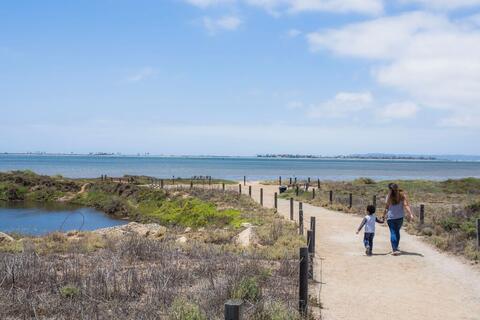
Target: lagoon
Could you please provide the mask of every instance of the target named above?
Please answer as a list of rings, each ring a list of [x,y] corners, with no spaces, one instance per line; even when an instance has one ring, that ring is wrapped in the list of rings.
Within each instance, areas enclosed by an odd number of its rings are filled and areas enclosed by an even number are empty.
[[[8,233],[18,233],[32,235],[42,235],[57,231],[62,231],[62,232],[74,230],[89,231],[101,228],[109,227],[126,224],[127,221],[112,218],[104,213],[91,208],[80,207],[59,203],[27,203],[21,202],[9,203],[0,201],[0,231]]]

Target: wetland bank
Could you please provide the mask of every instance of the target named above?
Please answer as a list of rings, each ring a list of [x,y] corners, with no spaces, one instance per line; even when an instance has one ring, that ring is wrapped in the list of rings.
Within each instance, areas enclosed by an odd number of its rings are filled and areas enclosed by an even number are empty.
[[[1,256],[0,278],[4,279],[1,284],[0,318],[112,318],[125,317],[131,319],[220,319],[225,301],[231,298],[243,299],[247,302],[246,316],[251,319],[298,319],[297,305],[298,249],[306,241],[298,235],[295,225],[284,220],[271,210],[260,207],[249,198],[227,191],[197,189],[187,190],[157,190],[145,185],[145,177],[128,177],[128,184],[98,179],[69,179],[58,176],[41,176],[29,171],[0,173],[0,201],[16,202],[23,201],[45,203],[59,201],[101,211],[113,217],[140,223],[151,228],[143,232],[133,228],[121,233],[71,231],[64,233],[56,232],[40,237],[12,234],[12,238],[2,238],[0,245]],[[249,243],[239,243],[237,235],[247,229],[253,230],[255,237],[250,237]]]

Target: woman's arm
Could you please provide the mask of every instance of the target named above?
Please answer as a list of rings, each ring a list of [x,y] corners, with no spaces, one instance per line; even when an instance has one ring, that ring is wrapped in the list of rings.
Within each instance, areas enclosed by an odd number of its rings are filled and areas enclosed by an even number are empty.
[[[404,199],[403,204],[405,210],[407,211],[409,221],[410,220],[414,220],[414,216],[412,212],[409,204],[408,199],[406,195],[404,195]]]

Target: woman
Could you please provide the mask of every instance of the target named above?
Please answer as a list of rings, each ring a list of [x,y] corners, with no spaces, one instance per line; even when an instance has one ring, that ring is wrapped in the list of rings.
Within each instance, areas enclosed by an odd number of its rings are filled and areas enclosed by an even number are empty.
[[[406,194],[400,189],[397,184],[392,183],[388,185],[389,189],[389,193],[387,197],[385,212],[387,221],[390,231],[390,237],[392,248],[392,254],[396,255],[400,254],[399,248],[400,234],[400,230],[402,226],[405,215],[405,211],[408,213],[407,218],[410,222],[414,217],[410,208]]]

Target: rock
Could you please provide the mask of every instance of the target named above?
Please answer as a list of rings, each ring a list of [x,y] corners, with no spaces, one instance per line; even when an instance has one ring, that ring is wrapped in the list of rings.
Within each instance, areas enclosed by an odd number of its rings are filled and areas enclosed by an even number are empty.
[[[16,240],[10,236],[9,235],[2,232],[0,232],[0,243],[14,242]]]
[[[253,225],[251,223],[245,222],[241,224],[242,227],[247,228],[251,227]]]
[[[191,232],[191,228],[189,227],[187,227],[184,231],[184,233],[188,233]]]
[[[167,231],[167,228],[158,224],[154,223],[147,224],[143,224],[135,222],[132,222],[125,225],[95,230],[94,232],[102,235],[115,237],[129,235],[136,235],[152,239],[158,239],[163,238]]]
[[[254,227],[250,226],[241,232],[235,237],[234,238],[234,243],[242,247],[246,247],[254,245],[257,246],[259,245],[259,240],[258,236],[255,231]]]
[[[202,227],[198,229],[199,232],[203,232],[206,230],[204,229],[206,228]]]
[[[182,236],[177,239],[176,240],[177,243],[185,243],[187,242],[187,238],[184,236]]]

